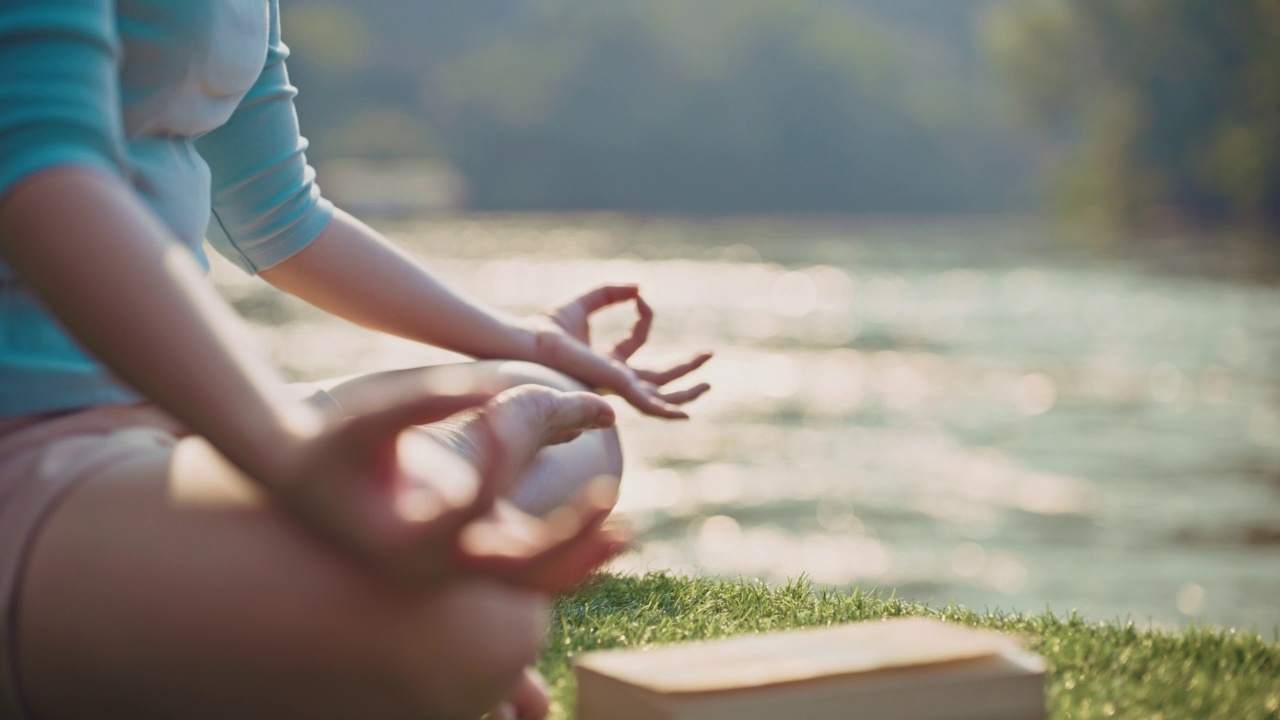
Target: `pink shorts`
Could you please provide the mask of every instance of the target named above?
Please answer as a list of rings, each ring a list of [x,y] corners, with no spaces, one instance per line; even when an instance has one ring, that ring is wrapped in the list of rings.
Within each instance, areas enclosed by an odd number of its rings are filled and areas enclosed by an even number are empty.
[[[127,406],[103,406],[66,414],[0,423],[0,719],[21,720],[31,718],[22,701],[16,670],[17,603],[26,559],[43,522],[73,488],[111,468],[155,453],[170,454],[180,438],[190,433],[179,422],[153,405],[142,404]],[[326,392],[310,386],[298,386],[310,401],[332,410],[337,404]]]

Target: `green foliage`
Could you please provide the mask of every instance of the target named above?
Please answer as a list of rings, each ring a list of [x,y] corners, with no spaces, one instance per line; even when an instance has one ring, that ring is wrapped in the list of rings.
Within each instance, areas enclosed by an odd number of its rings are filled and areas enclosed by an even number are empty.
[[[1280,221],[1280,4],[1274,0],[1018,0],[993,11],[984,30],[994,57],[1028,118],[1069,148],[1062,181],[1072,201],[1119,219],[1135,219],[1152,207],[1170,205],[1203,220],[1248,219]]]
[[[479,208],[600,208],[689,212],[800,211],[946,212],[1004,209],[1026,199],[1027,153],[1003,119],[991,88],[977,71],[968,17],[991,0],[957,0],[941,15],[921,2],[886,3],[863,0],[635,0],[602,3],[585,0],[418,3],[370,0],[347,18],[355,36],[375,39],[362,45],[358,67],[351,72],[352,43],[332,42],[333,19],[355,3],[313,2],[296,3],[285,19],[286,40],[299,30],[294,68],[304,129],[315,138],[315,156],[355,149],[365,155],[386,155],[387,141],[359,142],[359,114],[414,119],[433,142],[409,143],[407,155],[437,151],[457,166],[469,182],[471,202]]]
[[[547,650],[540,664],[560,707],[553,718],[572,717],[573,686],[571,664],[576,653],[599,649],[642,646],[760,632],[902,616],[928,616],[965,625],[995,629],[1025,636],[1031,649],[1045,657],[1049,665],[1048,700],[1052,718],[1117,718],[1177,720],[1183,718],[1280,719],[1280,645],[1255,633],[1199,627],[1180,632],[1138,628],[1133,622],[1088,623],[1076,615],[977,613],[957,607],[933,608],[861,592],[814,591],[804,579],[782,587],[709,579],[680,579],[662,575],[639,577],[605,576],[591,586],[557,601]]]

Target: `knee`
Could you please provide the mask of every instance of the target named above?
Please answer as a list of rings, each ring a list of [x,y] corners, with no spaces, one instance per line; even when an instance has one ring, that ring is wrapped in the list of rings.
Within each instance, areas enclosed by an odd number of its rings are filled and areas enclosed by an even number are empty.
[[[496,707],[516,685],[525,667],[534,662],[543,647],[549,608],[545,596],[488,579],[470,579],[452,583],[400,618],[399,627],[390,628],[392,652],[389,674],[400,696],[423,717],[473,719]]]

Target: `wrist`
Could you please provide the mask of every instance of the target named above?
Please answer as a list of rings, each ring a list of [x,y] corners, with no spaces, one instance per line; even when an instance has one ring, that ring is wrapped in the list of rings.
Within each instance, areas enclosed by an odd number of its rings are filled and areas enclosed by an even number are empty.
[[[502,329],[499,335],[501,338],[500,347],[495,347],[493,352],[478,359],[499,359],[537,362],[538,358],[539,337],[542,329],[536,316],[526,317],[507,315],[500,318]]]
[[[293,401],[260,417],[259,422],[241,424],[239,435],[248,441],[241,444],[242,449],[234,454],[228,453],[228,457],[252,478],[267,488],[274,488],[289,484],[296,475],[307,447],[323,434],[330,422],[320,410],[304,402]]]

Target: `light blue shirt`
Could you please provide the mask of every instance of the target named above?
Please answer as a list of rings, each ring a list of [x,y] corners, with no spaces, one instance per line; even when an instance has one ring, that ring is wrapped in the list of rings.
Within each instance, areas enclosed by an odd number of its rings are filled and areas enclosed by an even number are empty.
[[[94,167],[124,177],[182,243],[207,267],[201,239],[250,273],[272,266],[304,248],[329,224],[333,208],[321,197],[306,159],[284,61],[289,52],[280,40],[278,0],[0,0],[0,204],[15,185],[40,170],[69,165]],[[81,350],[6,265],[0,262],[0,417],[135,401],[139,398]]]

